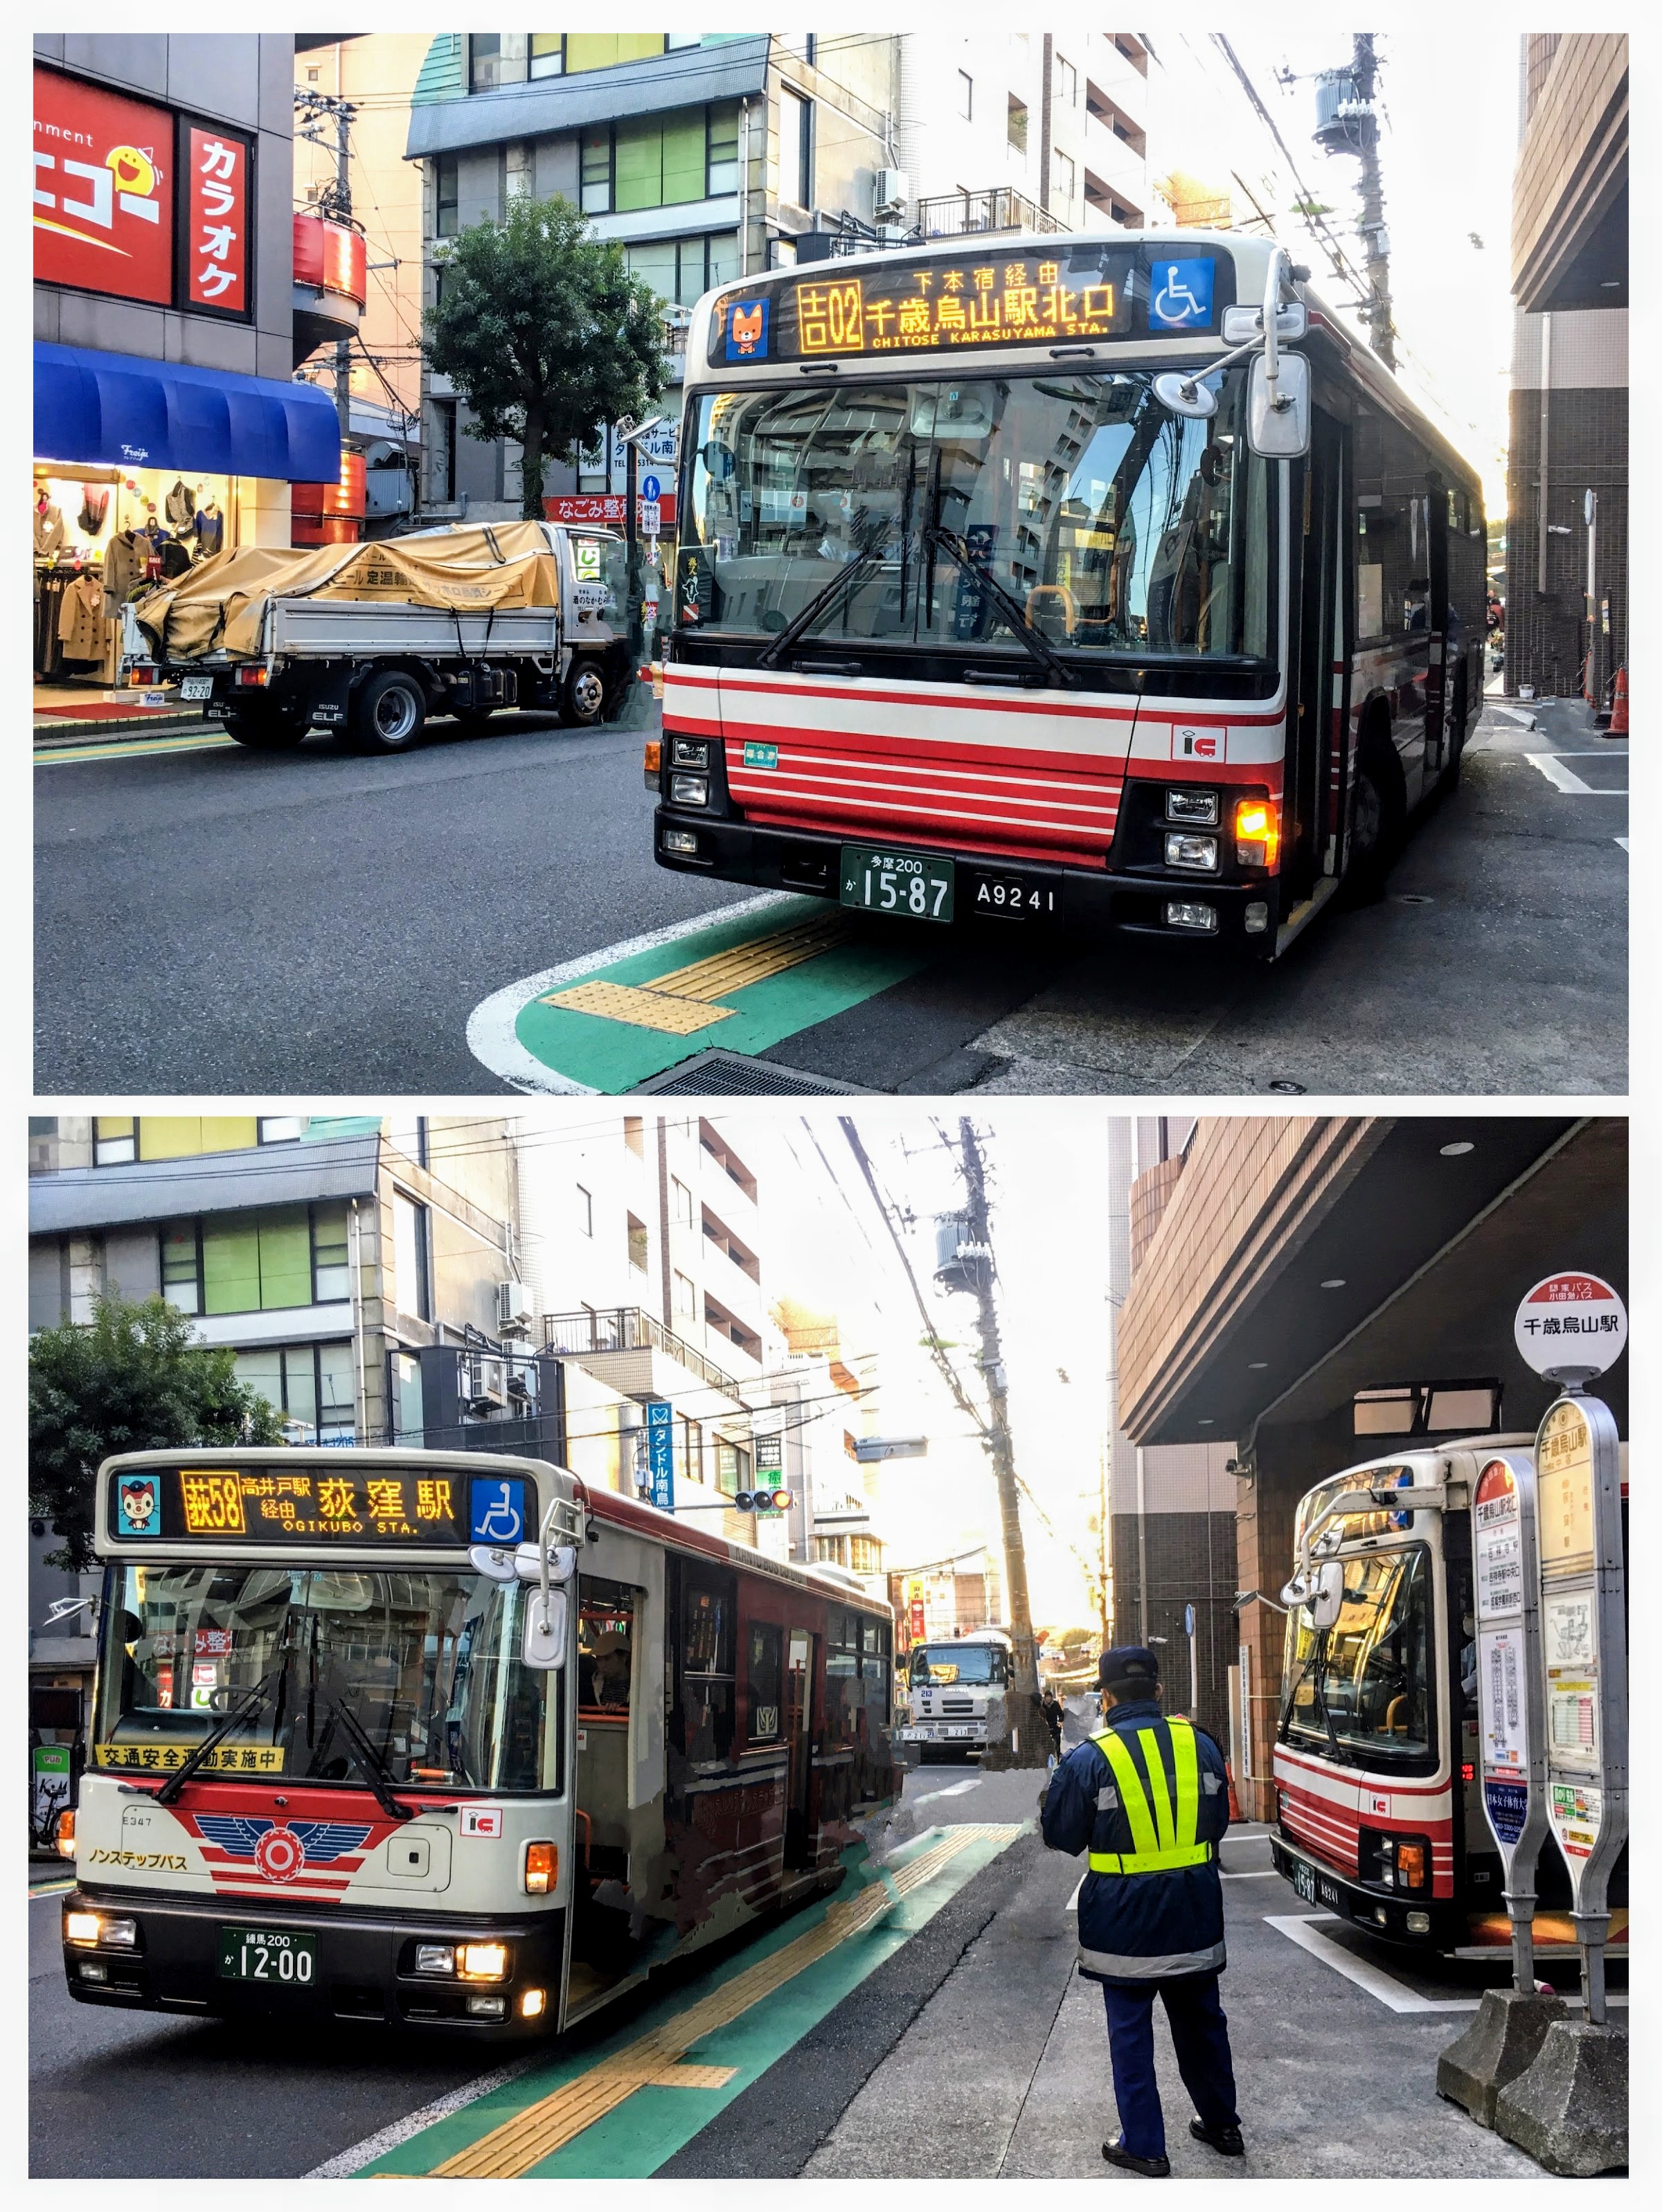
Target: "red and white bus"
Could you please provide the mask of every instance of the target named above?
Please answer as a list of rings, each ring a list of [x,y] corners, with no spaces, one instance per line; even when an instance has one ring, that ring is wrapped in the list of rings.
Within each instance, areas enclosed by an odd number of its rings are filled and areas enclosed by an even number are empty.
[[[1458,775],[1462,740],[1481,700],[1487,545],[1478,477],[1268,240],[1190,232],[971,239],[780,271],[707,295],[689,327],[673,625],[665,647],[662,735],[647,750],[660,864],[940,923],[981,915],[1209,940],[1272,958],[1341,885],[1376,892],[1408,817]],[[1265,296],[1275,299],[1281,380],[1269,419],[1259,403]]]
[[[892,1802],[892,1618],[846,1585],[773,1560],[544,1462],[465,1453],[318,1448],[141,1453],[107,1462],[99,1474],[94,1545],[105,1565],[93,1737],[69,1838],[77,1879],[63,1907],[68,1987],[81,2002],[190,2014],[338,2017],[500,2037],[562,2028],[642,1979],[656,1965],[842,1881],[867,1820]]]
[[[1300,1898],[1385,1939],[1438,1953],[1476,1959],[1504,1957],[1511,1940],[1501,1859],[1482,1811],[1472,1571],[1471,1500],[1483,1471],[1499,1461],[1531,1459],[1534,1437],[1496,1434],[1402,1452],[1346,1470],[1311,1490],[1295,1516],[1295,1558],[1337,1563],[1343,1577],[1335,1619],[1318,1628],[1307,1605],[1295,1603],[1288,1619],[1282,1693],[1273,1768],[1278,1809],[1270,1842],[1275,1864]],[[1550,1840],[1539,1851],[1534,1936],[1537,1958],[1575,1956],[1568,1871]],[[1347,1493],[1440,1490],[1443,1504],[1345,1513],[1320,1522]],[[1625,1956],[1628,1936],[1626,1850],[1611,1873],[1611,1953]]]

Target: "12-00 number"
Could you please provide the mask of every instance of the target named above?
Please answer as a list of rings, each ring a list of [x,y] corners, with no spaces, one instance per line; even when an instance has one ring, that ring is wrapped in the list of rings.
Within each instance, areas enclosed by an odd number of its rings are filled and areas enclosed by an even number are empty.
[[[880,911],[905,911],[920,917],[939,916],[949,887],[944,878],[931,884],[922,876],[921,862],[898,860],[875,872],[868,866],[864,872],[863,903]],[[874,896],[874,879],[878,895]]]

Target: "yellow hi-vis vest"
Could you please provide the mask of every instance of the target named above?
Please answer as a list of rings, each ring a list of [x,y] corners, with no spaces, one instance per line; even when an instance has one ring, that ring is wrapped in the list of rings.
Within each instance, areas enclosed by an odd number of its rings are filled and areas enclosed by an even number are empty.
[[[1145,1725],[1136,1731],[1148,1770],[1148,1790],[1127,1741],[1111,1728],[1093,1739],[1109,1763],[1131,1832],[1134,1847],[1129,1853],[1089,1852],[1089,1871],[1100,1875],[1136,1875],[1206,1863],[1215,1856],[1212,1844],[1196,1841],[1200,1805],[1198,1765],[1193,1727],[1187,1720],[1174,1717],[1165,1722],[1172,1747],[1177,1792],[1175,1813],[1170,1799],[1156,1727]]]

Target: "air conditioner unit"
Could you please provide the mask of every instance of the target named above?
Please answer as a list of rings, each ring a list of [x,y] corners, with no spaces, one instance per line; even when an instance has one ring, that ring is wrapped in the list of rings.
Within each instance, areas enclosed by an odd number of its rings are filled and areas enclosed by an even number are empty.
[[[501,1334],[528,1333],[533,1310],[532,1292],[527,1285],[514,1281],[502,1281],[496,1285],[496,1330]]]
[[[504,1363],[500,1358],[474,1356],[465,1361],[463,1393],[468,1410],[477,1415],[486,1415],[494,1410],[505,1408],[508,1401]]]
[[[880,214],[887,210],[901,210],[910,197],[910,179],[907,173],[898,168],[885,167],[875,171],[874,181],[874,210]]]

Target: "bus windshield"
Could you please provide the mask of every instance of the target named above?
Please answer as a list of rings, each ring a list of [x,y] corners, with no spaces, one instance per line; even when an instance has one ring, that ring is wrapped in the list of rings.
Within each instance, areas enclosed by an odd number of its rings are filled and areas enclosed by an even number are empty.
[[[199,1769],[220,1778],[363,1784],[335,1708],[345,1705],[366,1732],[388,1780],[396,1784],[533,1791],[561,1771],[557,1741],[561,1695],[545,1674],[521,1664],[525,1588],[449,1570],[113,1564],[106,1578],[95,1763],[101,1769],[162,1772],[174,1769],[263,1681],[269,1693]]]
[[[1288,1692],[1282,1732],[1345,1763],[1361,1765],[1424,1759],[1433,1753],[1433,1616],[1430,1558],[1424,1546],[1346,1559],[1344,1598],[1333,1627],[1318,1632],[1300,1610],[1289,1621]]]
[[[1002,1646],[975,1644],[953,1644],[916,1648],[911,1655],[910,1681],[914,1684],[983,1686],[1003,1683],[1007,1679],[1006,1656]]]
[[[801,634],[807,639],[1023,653],[1022,622],[1048,645],[1105,660],[1166,655],[1270,659],[1275,650],[1269,469],[1244,436],[1245,368],[1203,379],[1221,397],[1216,416],[1202,422],[1172,415],[1153,397],[1153,372],[970,376],[956,380],[714,393],[701,398],[692,432],[679,611],[680,627],[723,635],[776,635],[826,595]]]

